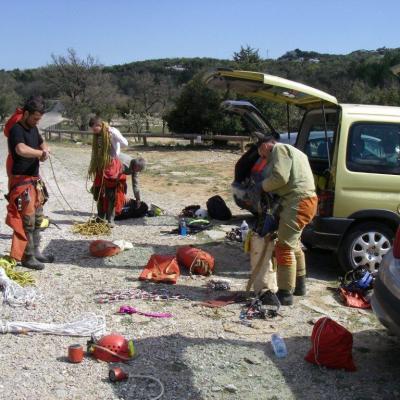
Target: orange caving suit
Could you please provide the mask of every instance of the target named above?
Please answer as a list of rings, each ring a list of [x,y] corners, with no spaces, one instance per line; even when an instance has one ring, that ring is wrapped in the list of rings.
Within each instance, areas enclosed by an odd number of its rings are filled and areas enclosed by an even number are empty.
[[[278,231],[278,240],[275,246],[275,252],[277,263],[277,277],[279,289],[293,291],[296,283],[296,276],[302,276],[306,275],[305,257],[301,248],[300,239],[302,231],[307,224],[311,222],[316,213],[318,201],[315,191],[315,187],[313,175],[307,156],[293,146],[286,144],[276,143],[271,151],[265,171],[265,178],[262,182],[263,191],[278,195],[281,199],[280,217]]]

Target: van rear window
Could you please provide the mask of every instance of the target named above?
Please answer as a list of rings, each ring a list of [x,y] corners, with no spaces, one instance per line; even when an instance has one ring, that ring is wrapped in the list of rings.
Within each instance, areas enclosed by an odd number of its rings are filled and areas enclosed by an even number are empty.
[[[352,125],[348,141],[346,163],[347,167],[350,171],[370,173],[400,175],[400,124],[378,123],[372,123],[366,122]]]

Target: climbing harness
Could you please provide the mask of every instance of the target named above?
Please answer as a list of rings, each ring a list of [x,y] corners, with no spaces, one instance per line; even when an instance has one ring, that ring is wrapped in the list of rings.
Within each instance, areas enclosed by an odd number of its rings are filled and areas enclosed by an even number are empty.
[[[166,289],[160,289],[156,291],[149,292],[145,290],[141,289],[133,288],[129,288],[129,289],[113,291],[111,290],[106,290],[98,291],[94,294],[96,295],[95,302],[101,304],[110,303],[127,300],[138,300],[161,301],[175,301],[190,300],[187,296],[179,294],[172,294]]]

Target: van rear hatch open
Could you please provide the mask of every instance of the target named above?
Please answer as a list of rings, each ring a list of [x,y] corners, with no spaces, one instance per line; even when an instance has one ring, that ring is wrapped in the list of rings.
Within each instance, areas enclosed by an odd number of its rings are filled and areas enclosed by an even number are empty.
[[[207,86],[213,88],[223,90],[232,90],[243,95],[259,97],[274,102],[288,104],[292,104],[305,109],[310,109],[319,107],[323,104],[325,106],[337,106],[338,102],[335,97],[324,92],[306,85],[300,83],[264,73],[219,68],[206,73],[203,78]]]

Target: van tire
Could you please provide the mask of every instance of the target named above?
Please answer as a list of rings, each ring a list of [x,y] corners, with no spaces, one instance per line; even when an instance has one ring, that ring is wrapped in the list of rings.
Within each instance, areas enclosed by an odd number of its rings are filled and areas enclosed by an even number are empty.
[[[348,271],[357,268],[352,251],[357,249],[367,257],[371,256],[370,268],[374,270],[378,268],[379,264],[378,260],[383,256],[383,254],[390,250],[394,236],[394,231],[388,227],[385,223],[379,222],[361,222],[352,227],[345,235],[339,248],[338,255],[339,262],[343,270],[347,272]],[[382,245],[375,249],[376,253],[374,253],[373,244],[368,247],[371,237],[367,234],[374,234],[374,240],[381,241],[382,239]],[[367,251],[364,252],[364,248],[360,247],[360,243],[365,244]],[[373,253],[370,255],[367,253],[369,252]]]

